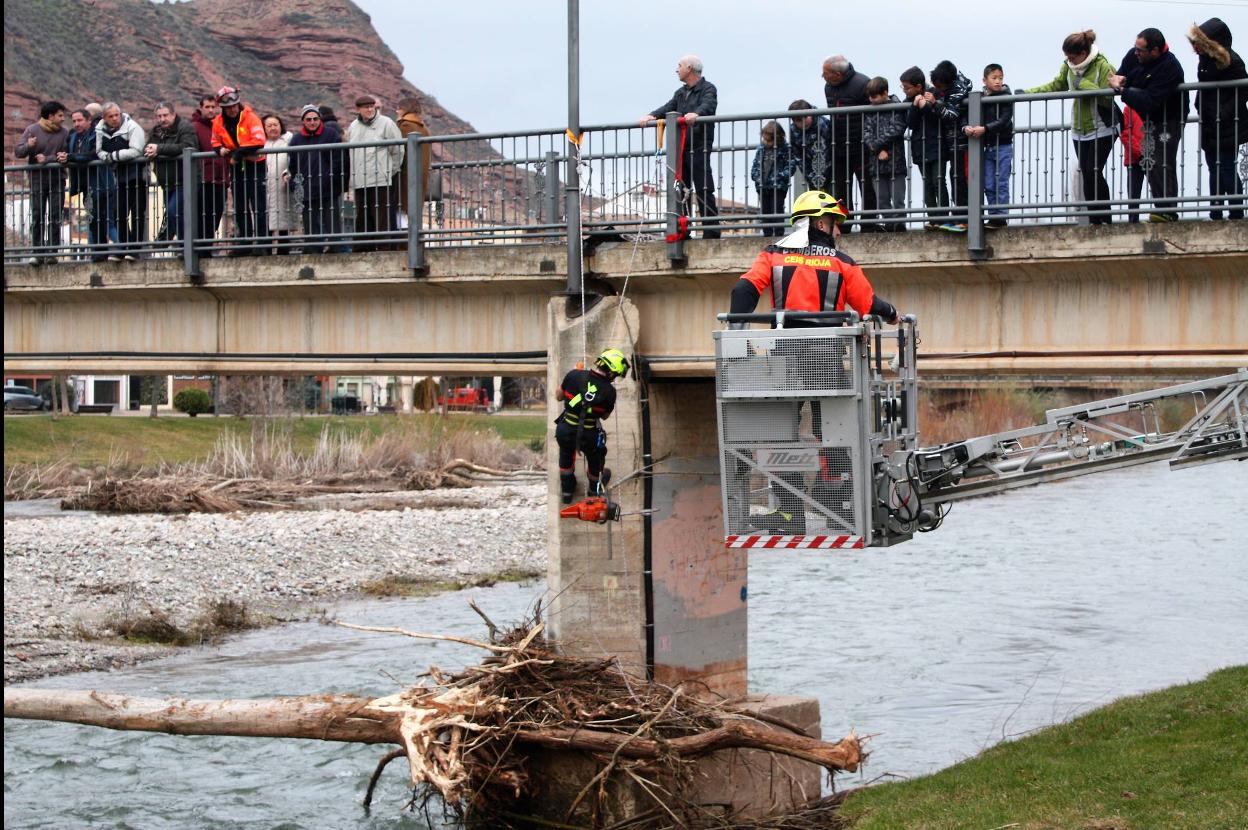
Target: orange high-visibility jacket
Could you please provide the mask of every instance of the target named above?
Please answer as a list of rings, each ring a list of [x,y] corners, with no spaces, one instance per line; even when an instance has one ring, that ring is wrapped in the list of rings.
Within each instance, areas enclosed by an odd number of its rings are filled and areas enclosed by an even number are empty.
[[[263,125],[260,119],[250,107],[244,104],[240,111],[236,135],[230,135],[224,124],[224,115],[218,115],[212,122],[212,148],[217,149],[223,147],[232,150],[250,147],[263,147],[266,140]],[[259,163],[264,161],[264,155],[249,156],[249,160]]]
[[[813,245],[802,248],[785,248],[771,244],[759,254],[752,266],[740,279],[753,286],[757,293],[754,302],[770,286],[773,308],[794,311],[844,311],[848,305],[862,316],[871,313],[875,297],[874,290],[861,268],[848,255],[829,247]],[[739,308],[735,291],[733,312],[754,310]]]

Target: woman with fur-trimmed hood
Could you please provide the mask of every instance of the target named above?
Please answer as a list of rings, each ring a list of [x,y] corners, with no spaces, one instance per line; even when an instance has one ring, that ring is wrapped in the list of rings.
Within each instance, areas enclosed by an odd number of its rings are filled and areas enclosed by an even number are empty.
[[[1237,170],[1237,159],[1240,144],[1248,143],[1248,87],[1197,90],[1196,106],[1200,122],[1201,144],[1210,173],[1210,194],[1243,194],[1243,186]],[[1188,36],[1199,58],[1197,74],[1198,81],[1205,82],[1240,80],[1248,78],[1244,61],[1232,48],[1232,35],[1228,26],[1216,16],[1197,26],[1193,25]],[[1243,199],[1229,201],[1228,218],[1243,219]],[[1214,200],[1210,218],[1221,219],[1220,200]]]

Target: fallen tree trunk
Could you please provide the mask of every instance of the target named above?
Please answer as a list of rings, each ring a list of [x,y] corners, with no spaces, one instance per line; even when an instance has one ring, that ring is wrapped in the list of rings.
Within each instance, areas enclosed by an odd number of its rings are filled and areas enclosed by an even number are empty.
[[[290,738],[373,744],[388,743],[403,745],[400,711],[394,707],[394,698],[379,699],[326,695],[245,700],[202,700],[179,698],[149,698],[96,692],[5,688],[3,717],[68,722],[120,730],[155,732],[180,735],[212,735],[272,738]],[[731,720],[714,730],[660,742],[590,729],[521,729],[514,732],[516,742],[596,753],[617,753],[628,758],[657,759],[666,751],[687,759],[730,748],[751,748],[786,755],[835,770],[855,772],[861,760],[859,741],[852,735],[834,744],[761,725]]]
[[[273,738],[296,738],[359,743],[400,743],[397,713],[369,710],[369,698],[327,695],[246,700],[199,700],[179,698],[148,698],[96,692],[6,688],[4,692],[4,717],[69,722],[119,730],[144,731],[183,735],[222,735]]]

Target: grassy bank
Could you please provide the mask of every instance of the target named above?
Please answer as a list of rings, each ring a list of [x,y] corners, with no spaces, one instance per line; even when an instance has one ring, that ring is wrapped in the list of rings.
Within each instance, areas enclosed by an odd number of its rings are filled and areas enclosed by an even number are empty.
[[[849,796],[842,815],[854,819],[853,830],[968,828],[995,828],[1085,830],[1226,830],[1248,827],[1248,665],[1216,671],[1202,681],[1117,701],[1074,720],[1022,739],[998,745],[972,759],[922,779],[867,788]]]
[[[199,461],[208,457],[222,432],[230,431],[249,436],[257,419],[242,420],[230,417],[147,417],[81,416],[74,417],[12,416],[4,418],[4,465],[53,463],[67,459],[81,467],[118,463],[138,466]],[[312,452],[326,423],[336,432],[371,437],[413,429],[454,431],[469,430],[492,431],[504,440],[538,447],[545,434],[545,415],[496,416],[457,414],[444,417],[423,414],[410,416],[344,417],[316,417],[280,419],[289,426],[295,451]]]

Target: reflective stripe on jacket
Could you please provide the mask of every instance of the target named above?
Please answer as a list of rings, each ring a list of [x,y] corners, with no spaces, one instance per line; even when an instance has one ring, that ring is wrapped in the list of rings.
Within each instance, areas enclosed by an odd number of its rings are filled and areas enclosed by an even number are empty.
[[[741,277],[756,288],[760,295],[770,286],[773,308],[779,309],[807,311],[844,311],[848,305],[864,317],[871,312],[875,292],[863,271],[848,255],[829,247],[814,245],[803,248],[785,248],[771,244],[759,254],[751,268]]]
[[[261,120],[249,106],[243,105],[240,112],[235,136],[230,134],[224,124],[224,115],[218,115],[212,122],[212,145],[214,149],[223,147],[230,150],[258,147],[263,148],[266,138]],[[247,159],[259,163],[264,161],[264,155],[257,154]]]
[[[574,369],[566,374],[560,386],[559,394],[564,406],[564,410],[556,421],[575,426],[580,426],[586,429],[597,429],[599,419],[608,417],[614,409],[616,398],[615,390],[608,377],[592,371],[581,369]]]

